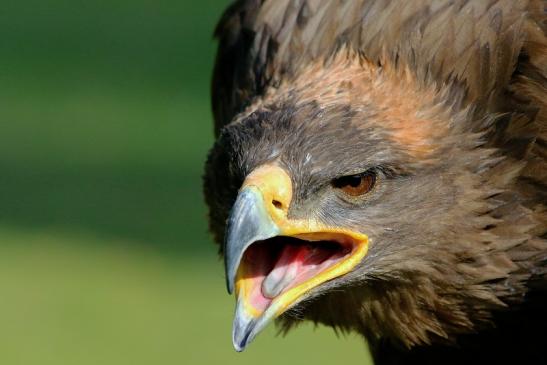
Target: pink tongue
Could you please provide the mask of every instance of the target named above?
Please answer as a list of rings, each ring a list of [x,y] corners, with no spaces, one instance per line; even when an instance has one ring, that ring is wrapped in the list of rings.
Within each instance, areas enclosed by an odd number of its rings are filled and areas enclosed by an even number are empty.
[[[296,286],[298,283],[303,282],[310,278],[320,271],[335,259],[335,257],[329,257],[332,253],[318,248],[311,245],[286,245],[283,249],[278,259],[270,273],[265,277],[262,283],[261,290],[264,297],[272,299],[288,288]]]

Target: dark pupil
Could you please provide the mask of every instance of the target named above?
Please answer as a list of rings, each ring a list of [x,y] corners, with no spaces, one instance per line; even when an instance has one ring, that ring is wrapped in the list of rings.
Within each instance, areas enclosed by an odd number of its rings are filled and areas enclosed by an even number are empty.
[[[362,180],[362,176],[360,175],[354,175],[350,176],[347,176],[336,179],[333,183],[335,187],[340,188],[346,187],[349,186],[355,188],[359,186],[361,184]]]
[[[355,175],[353,176],[349,176],[347,179],[347,185],[351,186],[352,187],[357,187],[360,185],[362,180],[362,176],[359,176]]]

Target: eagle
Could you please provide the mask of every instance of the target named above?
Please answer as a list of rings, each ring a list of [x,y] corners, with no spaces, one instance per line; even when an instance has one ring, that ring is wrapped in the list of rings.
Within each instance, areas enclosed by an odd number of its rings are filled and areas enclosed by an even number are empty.
[[[210,228],[224,262],[228,290],[236,299],[232,338],[235,349],[240,352],[271,322],[276,322],[283,334],[304,321],[327,325],[343,333],[356,332],[368,342],[375,364],[547,364],[547,32],[546,1],[534,0],[238,0],[228,6],[215,31],[218,47],[212,85],[215,142],[205,163],[204,194],[209,213]]]

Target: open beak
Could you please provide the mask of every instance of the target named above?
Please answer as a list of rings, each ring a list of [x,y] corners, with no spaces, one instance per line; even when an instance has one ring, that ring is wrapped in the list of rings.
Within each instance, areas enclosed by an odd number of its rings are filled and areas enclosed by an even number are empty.
[[[308,292],[319,285],[349,272],[359,263],[366,254],[368,247],[368,237],[362,233],[338,227],[329,227],[312,218],[308,219],[290,219],[287,215],[292,196],[292,185],[290,177],[283,169],[275,165],[266,165],[257,169],[247,176],[231,212],[228,222],[225,244],[225,265],[228,291],[232,293],[235,287],[237,301],[232,334],[233,345],[237,351],[242,351],[267,324],[291,307],[305,298]]]

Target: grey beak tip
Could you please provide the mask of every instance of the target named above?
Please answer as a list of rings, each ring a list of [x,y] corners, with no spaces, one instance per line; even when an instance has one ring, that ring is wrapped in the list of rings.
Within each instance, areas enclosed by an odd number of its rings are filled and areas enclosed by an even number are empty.
[[[226,286],[228,293],[228,294],[232,294],[234,290],[235,274],[234,270],[233,270],[235,265],[230,265],[230,263],[226,263]]]
[[[236,352],[240,353],[244,351],[246,346],[245,344],[240,344],[234,343],[234,348]]]
[[[254,320],[249,322],[235,322],[233,330],[232,339],[234,349],[238,352],[244,351],[250,341],[250,337],[255,324]]]

